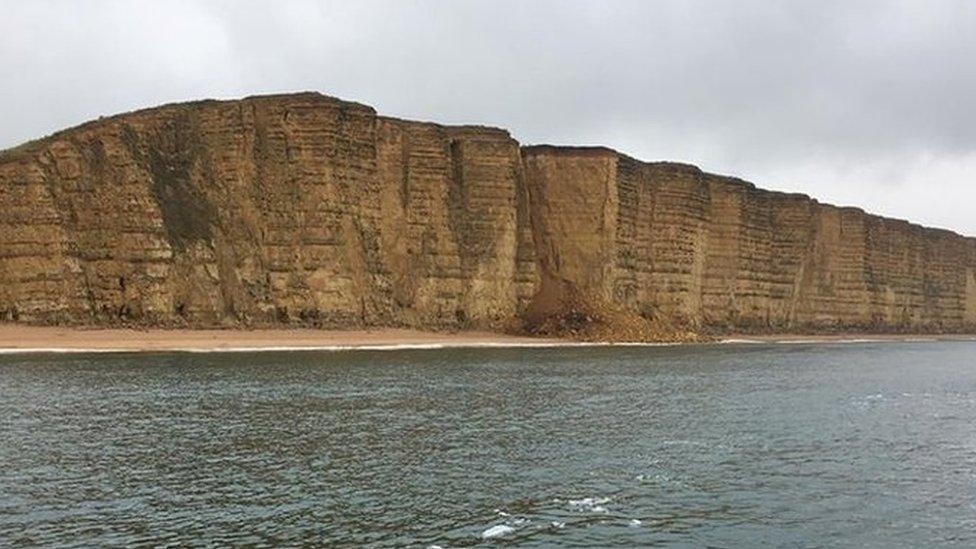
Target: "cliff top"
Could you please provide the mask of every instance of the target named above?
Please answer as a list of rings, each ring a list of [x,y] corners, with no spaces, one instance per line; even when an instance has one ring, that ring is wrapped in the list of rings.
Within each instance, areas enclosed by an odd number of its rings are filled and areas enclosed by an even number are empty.
[[[926,226],[904,219],[880,216],[866,211],[862,207],[829,204],[803,193],[789,192],[765,189],[738,177],[707,172],[692,164],[669,161],[646,161],[635,158],[605,146],[586,146],[537,144],[522,147],[523,154],[529,157],[550,155],[555,156],[599,157],[634,163],[674,175],[682,175],[700,179],[704,181],[709,180],[719,181],[724,184],[741,187],[748,191],[766,193],[772,196],[812,202],[826,208],[830,208],[845,212],[865,214],[877,219],[882,222],[897,225],[906,225],[916,230],[926,230],[961,238],[972,238],[948,229]]]
[[[76,132],[95,130],[130,119],[189,109],[201,109],[212,106],[255,103],[312,104],[321,102],[361,111],[382,120],[397,123],[426,125],[433,127],[449,129],[456,134],[479,133],[512,139],[511,133],[502,128],[480,125],[447,125],[426,121],[417,121],[378,115],[373,107],[312,91],[248,96],[240,99],[206,99],[172,103],[101,117],[4,150],[0,150],[0,164],[25,160],[59,139],[65,138]],[[669,161],[642,161],[605,146],[566,146],[546,144],[522,146],[524,156],[551,155],[570,155],[614,158],[635,163],[678,175],[684,175],[705,179],[717,179],[727,184],[783,197],[810,201],[837,210],[865,213],[864,209],[853,206],[837,206],[823,203],[803,193],[793,193],[757,188],[755,184],[736,177],[709,173],[691,164]],[[902,219],[874,216],[886,222],[905,224],[916,228],[936,231],[960,237],[964,236],[948,229],[927,227]]]
[[[285,104],[302,103],[308,104],[318,102],[333,104],[352,109],[363,110],[382,120],[429,125],[463,132],[467,131],[492,133],[500,136],[511,137],[507,130],[495,127],[478,125],[445,125],[434,122],[408,120],[386,116],[379,116],[371,106],[312,91],[290,93],[270,94],[248,96],[240,99],[206,99],[171,103],[100,117],[9,148],[0,150],[0,162],[16,161],[28,157],[58,139],[66,137],[75,132],[100,128],[131,118],[157,114],[184,109],[196,109],[219,105],[258,103],[273,103],[277,102]]]

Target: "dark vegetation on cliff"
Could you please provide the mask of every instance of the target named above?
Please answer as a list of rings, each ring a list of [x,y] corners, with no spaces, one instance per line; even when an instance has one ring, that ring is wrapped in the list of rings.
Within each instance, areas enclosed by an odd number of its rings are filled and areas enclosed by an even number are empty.
[[[846,330],[940,332],[976,330],[976,239],[823,204],[802,195],[764,191],[744,181],[706,173],[693,166],[665,162],[645,163],[601,147],[520,146],[504,129],[470,126],[453,127],[381,117],[370,107],[311,93],[168,105],[100,119],[0,153],[0,320],[42,324],[225,327],[295,325],[333,328],[396,326],[451,330],[477,328],[596,339],[689,339],[711,333]]]

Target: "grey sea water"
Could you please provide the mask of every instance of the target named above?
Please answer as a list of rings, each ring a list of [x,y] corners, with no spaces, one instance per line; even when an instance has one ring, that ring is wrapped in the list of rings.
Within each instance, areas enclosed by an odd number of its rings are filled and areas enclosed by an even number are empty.
[[[0,546],[276,546],[283,545],[455,547],[484,544],[532,546],[889,547],[976,546],[976,342],[692,346],[648,348],[585,348],[201,354],[26,355],[0,356]]]

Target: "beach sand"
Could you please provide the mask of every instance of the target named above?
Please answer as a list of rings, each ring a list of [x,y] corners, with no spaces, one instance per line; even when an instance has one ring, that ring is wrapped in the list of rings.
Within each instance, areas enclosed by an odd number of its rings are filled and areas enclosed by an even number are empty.
[[[515,336],[483,331],[458,332],[454,333],[385,328],[365,330],[263,329],[244,330],[138,329],[117,329],[27,326],[12,324],[0,324],[0,354],[28,352],[69,352],[216,351],[390,349],[458,347],[536,347],[601,345],[601,343],[584,343],[570,340]],[[861,343],[894,341],[976,340],[975,335],[891,334],[873,334],[851,333],[822,335],[796,334],[732,334],[713,338],[712,343],[744,344],[757,343]],[[617,345],[657,345],[653,343],[613,343]]]
[[[545,346],[570,342],[558,340],[512,336],[488,332],[472,332],[440,333],[401,329],[385,329],[340,331],[305,329],[203,330],[175,329],[152,329],[148,330],[126,329],[94,329],[13,325],[0,325],[0,352],[46,351],[57,352],[100,351],[201,351],[339,349],[352,348],[416,348],[512,346]]]

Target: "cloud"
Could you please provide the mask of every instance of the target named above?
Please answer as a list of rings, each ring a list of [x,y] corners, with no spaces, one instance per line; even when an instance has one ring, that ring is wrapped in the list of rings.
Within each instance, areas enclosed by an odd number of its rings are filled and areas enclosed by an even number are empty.
[[[525,143],[605,144],[639,158],[686,160],[711,171],[734,174],[769,188],[805,192],[818,198],[976,235],[976,217],[965,207],[976,202],[976,110],[971,105],[976,86],[976,4],[965,0],[772,2],[752,0],[589,1],[424,1],[288,2],[215,0],[211,2],[21,2],[7,6],[0,27],[0,65],[5,81],[0,88],[0,148],[99,116],[170,101],[311,89],[370,104],[384,114],[453,123],[502,125]]]

